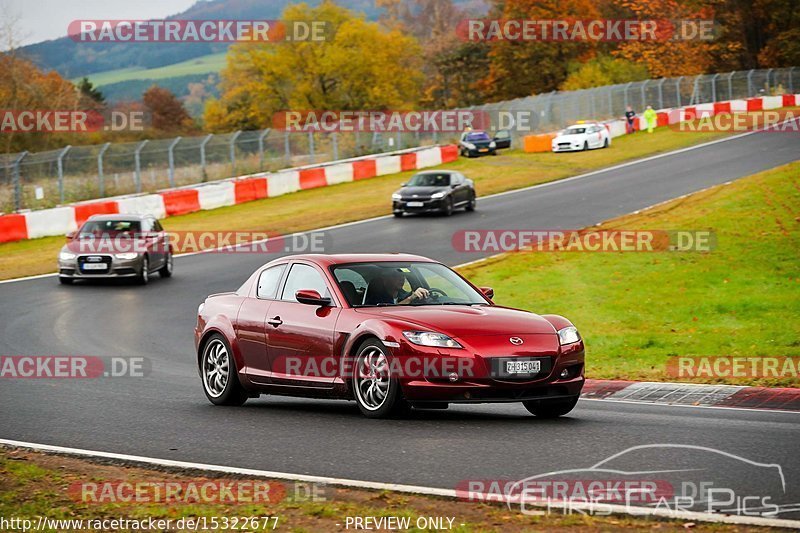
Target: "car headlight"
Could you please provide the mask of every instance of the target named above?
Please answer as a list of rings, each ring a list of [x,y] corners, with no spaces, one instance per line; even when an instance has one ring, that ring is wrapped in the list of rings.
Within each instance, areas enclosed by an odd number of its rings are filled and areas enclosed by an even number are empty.
[[[496,143],[493,141],[491,141],[489,145],[490,148],[496,148]]]
[[[440,333],[425,331],[404,331],[403,333],[404,337],[412,343],[423,346],[450,348],[463,348],[460,344],[448,336]]]
[[[138,253],[132,252],[128,252],[124,253],[120,253],[114,254],[115,258],[123,260],[130,260],[135,259],[138,257]]]
[[[61,251],[59,254],[59,260],[66,261],[68,261],[77,258],[76,254],[66,251]]]
[[[561,345],[565,345],[574,343],[580,341],[581,339],[580,335],[576,327],[572,326],[568,326],[559,330],[558,334]]]
[[[197,312],[198,316],[202,315],[202,312],[204,308],[204,303],[201,303],[198,307],[198,308]]]
[[[395,200],[401,200],[402,198],[402,196],[401,195],[397,193],[393,193],[392,195],[392,199]]]
[[[433,199],[438,199],[443,197],[447,194],[444,192],[437,192],[431,195],[432,200]]]
[[[470,150],[474,150],[476,148],[474,144],[467,142],[466,143],[465,141],[464,146]]]

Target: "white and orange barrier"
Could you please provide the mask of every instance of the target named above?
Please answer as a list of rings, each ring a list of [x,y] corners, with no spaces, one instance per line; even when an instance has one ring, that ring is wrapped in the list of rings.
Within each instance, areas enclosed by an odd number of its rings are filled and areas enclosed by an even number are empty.
[[[327,186],[435,166],[458,159],[458,146],[446,145],[419,148],[294,169],[289,169],[273,173],[265,173],[200,184],[189,187],[165,190],[157,193],[105,199],[66,206],[14,214],[0,215],[0,243],[49,236],[63,235],[77,228],[93,214],[149,214],[161,218],[233,205],[303,190]]]

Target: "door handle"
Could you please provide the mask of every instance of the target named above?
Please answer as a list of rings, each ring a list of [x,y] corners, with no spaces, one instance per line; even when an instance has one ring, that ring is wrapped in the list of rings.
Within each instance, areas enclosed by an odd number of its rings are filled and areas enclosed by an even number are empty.
[[[284,322],[279,318],[281,317],[277,316],[267,320],[267,323],[275,327],[281,326],[280,325]]]

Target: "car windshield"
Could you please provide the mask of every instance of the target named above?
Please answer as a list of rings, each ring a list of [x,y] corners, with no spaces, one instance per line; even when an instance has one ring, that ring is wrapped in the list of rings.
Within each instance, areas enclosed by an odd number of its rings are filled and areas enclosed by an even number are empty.
[[[569,135],[576,134],[580,134],[585,133],[586,129],[586,127],[582,126],[579,126],[575,127],[571,127],[566,130],[565,129],[565,134]]]
[[[101,221],[87,221],[82,227],[79,233],[80,237],[91,237],[103,235],[115,236],[116,235],[140,233],[141,229],[140,221],[124,220],[103,220]]]
[[[466,135],[465,140],[470,142],[479,141],[489,141],[490,139],[489,135],[485,132],[473,132]]]
[[[446,186],[450,185],[450,174],[446,173],[420,173],[411,178],[407,185],[410,186]]]
[[[371,307],[401,305],[422,306],[449,305],[489,305],[488,300],[451,269],[439,263],[421,262],[366,262],[332,267],[333,276],[349,304],[354,307]],[[428,297],[405,304],[401,303],[420,287],[430,292]]]

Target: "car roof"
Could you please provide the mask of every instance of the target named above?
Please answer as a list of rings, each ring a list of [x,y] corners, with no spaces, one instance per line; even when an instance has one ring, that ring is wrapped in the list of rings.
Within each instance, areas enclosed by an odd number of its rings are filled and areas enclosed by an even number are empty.
[[[433,260],[422,256],[410,254],[400,253],[351,253],[349,254],[302,254],[286,256],[270,262],[269,264],[281,261],[303,260],[311,262],[323,267],[335,265],[355,263],[382,262],[437,262]]]
[[[97,215],[92,215],[86,220],[101,221],[135,221],[133,220],[140,221],[146,219],[151,219],[156,218],[151,215],[133,214],[95,214]]]
[[[440,169],[442,170],[429,170],[423,171],[416,173],[417,175],[422,174],[450,174],[459,173],[459,171],[444,169]]]

